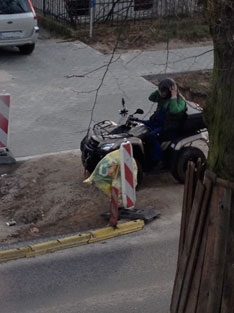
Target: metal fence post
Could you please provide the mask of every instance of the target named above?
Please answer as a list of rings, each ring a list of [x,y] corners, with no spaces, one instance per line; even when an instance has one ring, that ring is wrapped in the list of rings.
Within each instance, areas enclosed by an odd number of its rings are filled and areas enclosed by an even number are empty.
[[[94,8],[96,4],[95,0],[90,0],[90,38],[94,37],[93,36],[93,31],[94,15]]]
[[[43,9],[42,7],[43,11],[43,15],[45,15],[45,1],[47,0],[43,0]]]

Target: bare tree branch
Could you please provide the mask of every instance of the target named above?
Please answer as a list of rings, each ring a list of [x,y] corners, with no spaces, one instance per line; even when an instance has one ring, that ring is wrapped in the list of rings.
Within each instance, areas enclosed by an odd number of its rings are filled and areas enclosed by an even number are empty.
[[[64,77],[69,79],[70,78],[78,78],[88,76],[88,75],[97,71],[101,69],[106,67],[109,63],[108,61],[108,63],[101,66],[89,72],[82,74],[65,75]],[[116,59],[111,62],[111,64],[112,64],[120,59],[120,57],[119,55]]]
[[[212,49],[206,51],[200,54],[187,57],[184,57],[175,61],[169,61],[166,63],[170,64],[173,64],[181,62],[185,60],[197,58],[202,56],[206,54],[214,51],[213,47]],[[159,66],[163,66],[167,64],[165,63],[151,63],[154,65]]]
[[[89,121],[88,129],[87,133],[88,132],[91,126],[93,119],[94,111],[96,106],[98,94],[102,86],[107,73],[112,62],[116,51],[118,46],[119,42],[122,32],[122,28],[123,27],[121,27],[119,31],[118,37],[117,38],[116,43],[113,49],[109,62],[106,67],[106,69],[104,73],[100,83],[96,91],[94,103],[92,107],[91,114],[90,123]],[[131,0],[131,1],[126,12],[125,20],[124,21],[122,26],[125,24],[126,21],[128,16],[128,11],[130,7],[133,0]]]

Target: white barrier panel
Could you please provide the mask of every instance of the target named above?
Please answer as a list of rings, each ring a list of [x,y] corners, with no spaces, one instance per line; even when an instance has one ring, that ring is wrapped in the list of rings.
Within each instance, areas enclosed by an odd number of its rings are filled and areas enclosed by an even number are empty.
[[[10,100],[10,95],[0,95],[0,148],[4,148],[7,147],[8,130],[9,118]]]
[[[125,209],[130,209],[134,207],[135,206],[136,198],[135,188],[134,171],[134,164],[132,147],[131,143],[127,141],[127,142],[121,144],[120,150],[121,170],[122,192],[122,196],[123,204]]]

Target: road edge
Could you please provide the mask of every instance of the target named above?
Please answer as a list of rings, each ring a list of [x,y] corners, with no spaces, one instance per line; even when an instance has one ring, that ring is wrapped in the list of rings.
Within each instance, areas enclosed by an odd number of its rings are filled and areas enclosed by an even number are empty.
[[[136,220],[134,221],[126,222],[118,224],[116,228],[111,227],[107,227],[99,229],[85,233],[75,235],[61,238],[56,240],[53,240],[32,245],[25,246],[18,248],[0,251],[0,263],[18,259],[22,258],[26,258],[35,257],[43,254],[50,253],[87,244],[95,243],[96,242],[113,238],[118,236],[123,235],[142,230],[144,226],[144,220]]]

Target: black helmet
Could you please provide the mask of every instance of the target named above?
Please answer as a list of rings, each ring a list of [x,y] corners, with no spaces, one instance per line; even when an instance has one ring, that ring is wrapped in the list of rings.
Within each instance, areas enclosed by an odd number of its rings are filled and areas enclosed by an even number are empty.
[[[175,85],[175,81],[174,80],[170,78],[167,78],[161,81],[160,82],[158,87],[159,89],[160,94],[163,93],[164,93],[167,95],[163,98],[167,99],[171,97],[171,93],[170,88]]]

